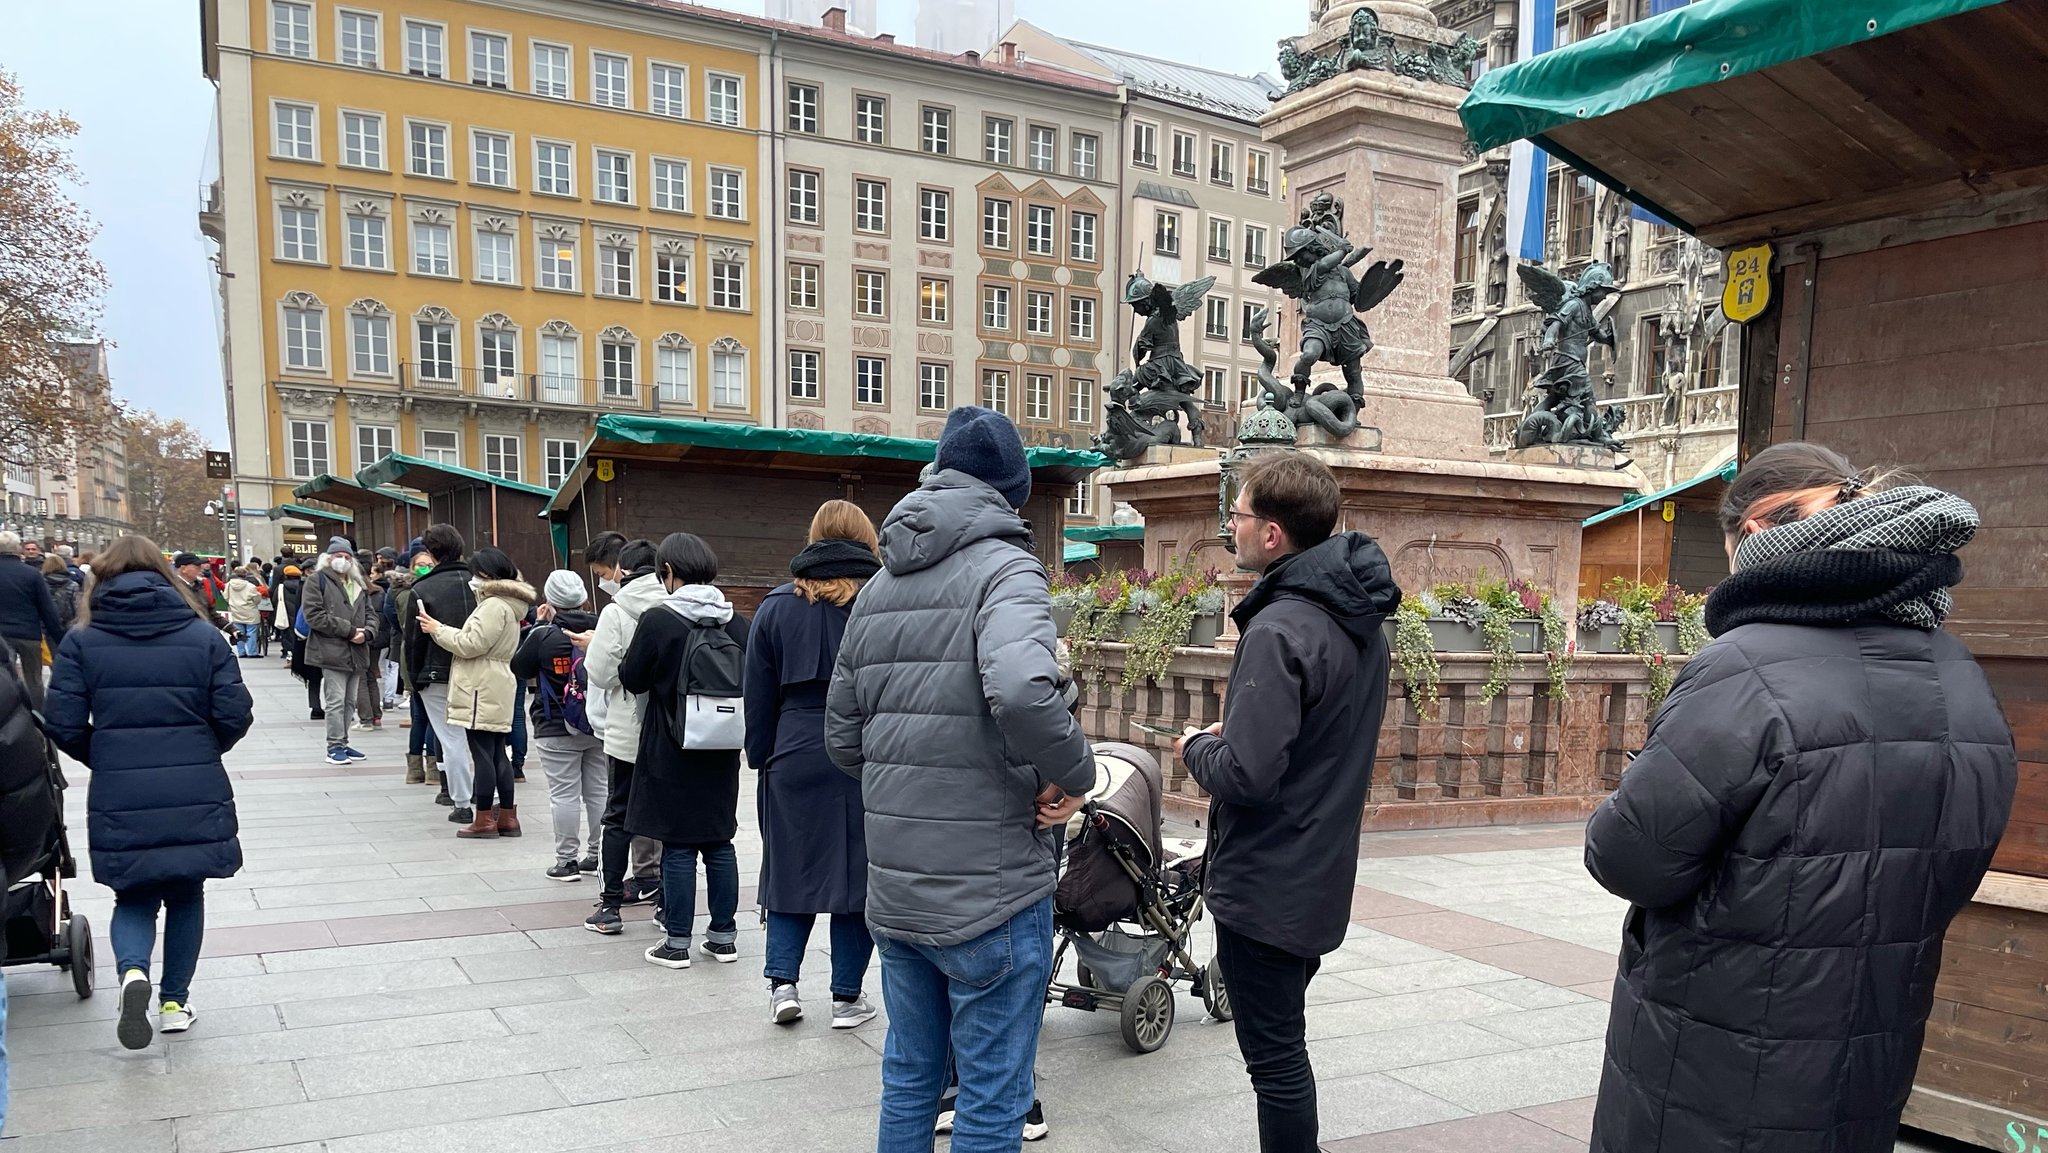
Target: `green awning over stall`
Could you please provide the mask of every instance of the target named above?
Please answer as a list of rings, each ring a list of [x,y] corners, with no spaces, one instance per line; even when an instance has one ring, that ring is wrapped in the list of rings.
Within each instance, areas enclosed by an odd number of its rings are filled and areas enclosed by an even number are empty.
[[[1063,547],[1063,562],[1069,564],[1094,559],[1100,555],[1100,551],[1097,545],[1069,540]]]
[[[420,496],[389,487],[366,488],[352,479],[332,474],[323,474],[300,485],[293,490],[293,495],[302,499],[320,499],[354,508],[370,507],[370,501],[375,498],[422,508],[427,507],[427,501]]]
[[[354,517],[351,512],[339,509],[329,510],[317,509],[293,503],[282,503],[271,507],[268,515],[271,520],[280,520],[288,516],[311,521],[325,521],[341,524],[353,524]]]
[[[457,466],[430,461],[394,452],[359,470],[355,479],[359,485],[369,488],[393,485],[403,482],[406,487],[429,492],[478,484],[493,486],[545,497],[553,496],[553,490],[502,478]]]
[[[1068,527],[1063,531],[1067,541],[1096,543],[1111,541],[1138,541],[1143,539],[1144,526],[1140,525],[1086,525]]]
[[[1671,498],[1696,486],[1712,481],[1731,482],[1738,473],[1739,464],[1732,460],[1718,468],[1654,493],[1635,497],[1615,508],[1601,512],[1583,521],[1582,527],[1589,527]]]

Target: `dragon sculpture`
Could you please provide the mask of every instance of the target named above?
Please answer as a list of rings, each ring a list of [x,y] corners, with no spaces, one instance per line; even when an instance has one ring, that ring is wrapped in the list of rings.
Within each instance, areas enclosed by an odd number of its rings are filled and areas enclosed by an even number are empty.
[[[1281,383],[1273,373],[1278,359],[1278,348],[1267,338],[1268,312],[1261,307],[1251,318],[1250,341],[1263,360],[1258,375],[1262,389],[1261,408],[1279,411],[1297,427],[1313,424],[1323,429],[1333,438],[1341,439],[1359,428],[1358,405],[1351,395],[1334,384],[1325,382],[1311,391]]]

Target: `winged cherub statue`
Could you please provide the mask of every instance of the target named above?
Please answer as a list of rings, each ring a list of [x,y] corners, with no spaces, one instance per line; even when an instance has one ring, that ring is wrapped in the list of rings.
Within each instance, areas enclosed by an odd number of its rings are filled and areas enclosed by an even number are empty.
[[[1180,286],[1152,281],[1142,273],[1133,273],[1127,282],[1123,299],[1144,322],[1132,348],[1133,367],[1118,374],[1108,385],[1107,428],[1097,442],[1102,451],[1119,459],[1133,459],[1151,445],[1180,443],[1178,416],[1184,417],[1190,444],[1200,448],[1205,427],[1196,398],[1202,377],[1182,356],[1179,325],[1199,308],[1216,281],[1212,275]]]
[[[1292,371],[1292,386],[1306,396],[1311,373],[1319,362],[1340,366],[1354,406],[1363,403],[1362,358],[1373,347],[1369,332],[1359,315],[1381,303],[1404,278],[1402,260],[1375,262],[1361,278],[1351,271],[1372,249],[1354,246],[1342,234],[1342,204],[1319,194],[1304,212],[1300,224],[1288,230],[1283,239],[1283,260],[1262,270],[1253,281],[1301,301],[1302,331],[1299,357]]]
[[[1549,355],[1548,365],[1534,383],[1544,396],[1517,428],[1515,444],[1519,448],[1545,443],[1586,443],[1617,450],[1625,448],[1613,435],[1610,422],[1602,417],[1588,374],[1587,361],[1591,343],[1598,342],[1614,349],[1616,339],[1612,319],[1599,313],[1600,303],[1619,292],[1606,263],[1594,262],[1573,285],[1537,264],[1519,264],[1516,268],[1528,295],[1546,315],[1538,351]]]

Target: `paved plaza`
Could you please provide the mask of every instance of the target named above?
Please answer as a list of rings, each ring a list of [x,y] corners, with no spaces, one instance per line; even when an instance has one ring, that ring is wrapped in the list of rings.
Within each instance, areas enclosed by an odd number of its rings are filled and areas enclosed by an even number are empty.
[[[537,761],[521,794],[526,838],[460,843],[428,788],[403,785],[400,716],[358,742],[372,760],[347,770],[322,765],[320,726],[307,720],[302,689],[272,660],[244,662],[257,701],[258,725],[231,757],[247,865],[236,879],[209,884],[207,950],[192,996],[200,1017],[192,1032],[129,1053],[114,1038],[111,957],[103,938],[112,895],[82,882],[76,903],[100,935],[100,995],[80,1002],[54,969],[9,969],[13,1090],[4,1153],[412,1153],[848,1151],[872,1149],[886,1016],[850,1033],[829,1030],[824,926],[806,963],[809,1017],[791,1028],[768,1024],[757,919],[742,911],[741,964],[666,971],[640,957],[655,936],[647,907],[630,908],[623,938],[601,938],[580,928],[598,885],[547,881],[552,846]],[[1585,876],[1576,826],[1377,834],[1366,838],[1349,937],[1311,987],[1309,1020],[1326,1150],[1416,1153],[1484,1148],[1542,1153],[1585,1149],[1622,907]],[[1135,1057],[1120,1042],[1115,1016],[1048,1008],[1038,1071],[1053,1135],[1036,1150],[1198,1151],[1256,1149],[1255,1108],[1229,1026],[1205,1021],[1199,1000],[1182,993],[1177,1028],[1161,1052]],[[746,798],[738,846],[745,878],[759,865],[759,840]],[[68,796],[73,830],[83,830],[83,773]]]

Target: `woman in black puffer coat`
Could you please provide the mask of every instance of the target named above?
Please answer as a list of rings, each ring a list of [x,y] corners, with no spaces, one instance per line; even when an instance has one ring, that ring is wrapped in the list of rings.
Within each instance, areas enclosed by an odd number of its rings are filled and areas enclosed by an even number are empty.
[[[1598,1153],[1889,1153],[1913,1079],[1949,922],[1972,896],[2004,831],[2017,779],[2014,739],[1985,677],[1963,644],[1939,628],[1963,569],[1954,553],[1974,535],[1978,515],[1965,500],[1922,486],[1883,488],[1828,448],[1795,442],[1767,449],[1743,467],[1721,509],[1734,574],[1709,599],[1706,624],[1717,637],[1684,669],[1620,786],[1587,827],[1586,864],[1599,883],[1629,902],[1590,1151]]]

